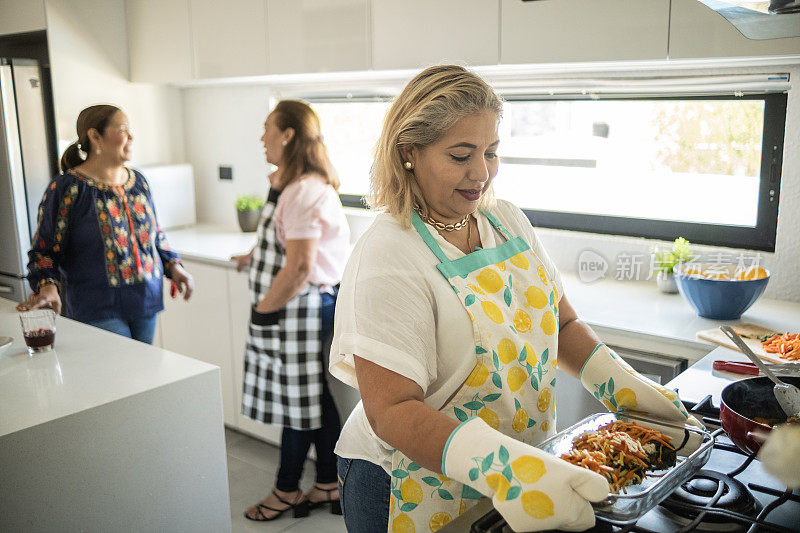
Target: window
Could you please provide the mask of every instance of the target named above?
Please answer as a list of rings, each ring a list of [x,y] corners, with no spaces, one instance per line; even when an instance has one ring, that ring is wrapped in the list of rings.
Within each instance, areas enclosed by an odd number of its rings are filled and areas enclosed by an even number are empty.
[[[696,243],[774,251],[786,100],[784,93],[771,95],[575,100],[507,100],[500,133],[501,168],[495,183],[496,196],[515,201],[536,226],[671,240],[680,235]]]
[[[310,104],[319,116],[323,136],[332,162],[338,173],[341,183],[339,191],[343,205],[354,207],[363,207],[362,199],[369,189],[369,174],[374,155],[374,149],[380,135],[384,116],[390,104],[388,99],[377,99],[366,100],[310,100]]]
[[[643,237],[672,241],[679,235],[699,244],[774,251],[787,96],[782,88],[769,93],[758,86],[751,95],[710,85],[706,93],[670,94],[668,85],[664,95],[649,89],[635,95],[594,93],[589,97],[571,89],[572,94],[524,96],[507,92],[500,132],[500,169],[494,184],[497,197],[509,199],[522,208],[535,226],[607,234]],[[345,206],[361,207],[369,188],[369,172],[383,120],[390,103],[387,98],[329,99],[310,100],[320,117],[324,138],[342,183],[340,195]],[[757,81],[765,79],[788,82],[788,77],[761,77]],[[754,81],[740,77],[733,81],[753,85]]]

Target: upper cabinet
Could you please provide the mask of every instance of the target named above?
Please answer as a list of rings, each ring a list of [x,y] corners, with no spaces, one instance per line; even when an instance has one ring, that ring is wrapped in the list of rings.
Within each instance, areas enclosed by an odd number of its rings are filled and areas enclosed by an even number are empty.
[[[800,38],[749,40],[718,14],[697,0],[552,0],[548,1],[494,0],[230,0],[220,3],[215,0],[125,0],[132,81],[163,83],[259,75],[401,69],[419,69],[433,64],[450,63],[473,65],[631,61],[800,54]],[[0,33],[42,26],[42,1],[0,0],[0,8],[15,16],[0,19]]]
[[[305,0],[299,1],[267,0],[268,44],[270,74],[366,70],[370,68],[369,53],[369,0]]]
[[[46,28],[44,0],[0,0],[0,35],[29,32],[33,31],[42,30]]]
[[[189,0],[129,0],[125,1],[130,61],[130,77],[133,82],[165,83],[191,80],[194,74],[192,54],[190,19],[189,14]]]
[[[473,65],[493,65],[498,63],[499,0],[405,0],[401,2],[394,0],[372,0],[372,68],[377,69],[420,68],[439,63],[453,63]]]
[[[669,54],[670,59],[740,57],[779,55],[793,55],[800,54],[800,37],[762,40],[747,39],[721,15],[696,0],[672,0]],[[787,16],[793,17],[796,15],[775,15],[780,17]]]
[[[666,59],[667,55],[669,28],[669,0],[566,0],[535,2],[527,2],[520,0],[501,0],[501,45],[500,62],[504,64]]]
[[[267,10],[265,0],[227,0],[223,3],[210,0],[190,0],[190,14],[195,77],[200,79],[211,78],[262,75],[267,74]]]

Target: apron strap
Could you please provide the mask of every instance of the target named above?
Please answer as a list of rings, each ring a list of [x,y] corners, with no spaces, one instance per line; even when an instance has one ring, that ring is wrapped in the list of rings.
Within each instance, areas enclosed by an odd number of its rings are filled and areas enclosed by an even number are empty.
[[[449,259],[444,253],[441,248],[432,235],[430,231],[415,211],[412,211],[412,223],[415,228],[424,241],[440,262],[445,263],[449,261]]]
[[[513,239],[512,235],[506,229],[495,216],[486,209],[482,207],[481,211],[487,218],[493,226],[501,232],[509,240]]]

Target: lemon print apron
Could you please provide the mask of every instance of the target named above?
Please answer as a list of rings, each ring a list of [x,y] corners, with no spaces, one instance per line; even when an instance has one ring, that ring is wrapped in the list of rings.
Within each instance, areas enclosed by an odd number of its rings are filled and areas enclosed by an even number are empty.
[[[475,346],[475,367],[463,385],[440,411],[461,422],[477,415],[493,428],[528,444],[536,444],[555,434],[555,398],[559,295],[543,264],[521,236],[513,237],[491,212],[481,210],[505,242],[492,249],[480,249],[454,260],[448,259],[432,235],[429,228],[416,213],[411,214],[413,226],[440,262],[436,267],[450,283],[472,321]],[[421,467],[395,449],[392,456],[391,488],[388,529],[390,533],[436,531],[484,497],[473,488]],[[512,482],[515,474],[510,466],[498,461],[489,468],[497,475],[487,475],[499,488]]]

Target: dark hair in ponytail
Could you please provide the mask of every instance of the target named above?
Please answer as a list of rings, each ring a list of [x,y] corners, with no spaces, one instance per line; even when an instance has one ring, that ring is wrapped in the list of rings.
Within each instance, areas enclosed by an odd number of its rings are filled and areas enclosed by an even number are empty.
[[[322,176],[334,189],[338,190],[340,183],[335,170],[330,161],[327,150],[322,138],[318,116],[308,104],[298,100],[282,100],[273,108],[276,118],[276,125],[282,132],[290,127],[294,129],[294,135],[284,148],[282,170],[281,187],[284,187],[305,174],[313,172]]]
[[[121,111],[117,106],[102,104],[88,107],[82,110],[79,115],[76,122],[76,128],[78,136],[78,141],[70,145],[64,152],[60,161],[61,171],[65,172],[74,167],[84,162],[79,150],[83,150],[87,155],[87,160],[92,152],[91,143],[88,134],[89,129],[96,129],[102,136],[105,132],[105,130],[111,118],[116,112]]]

